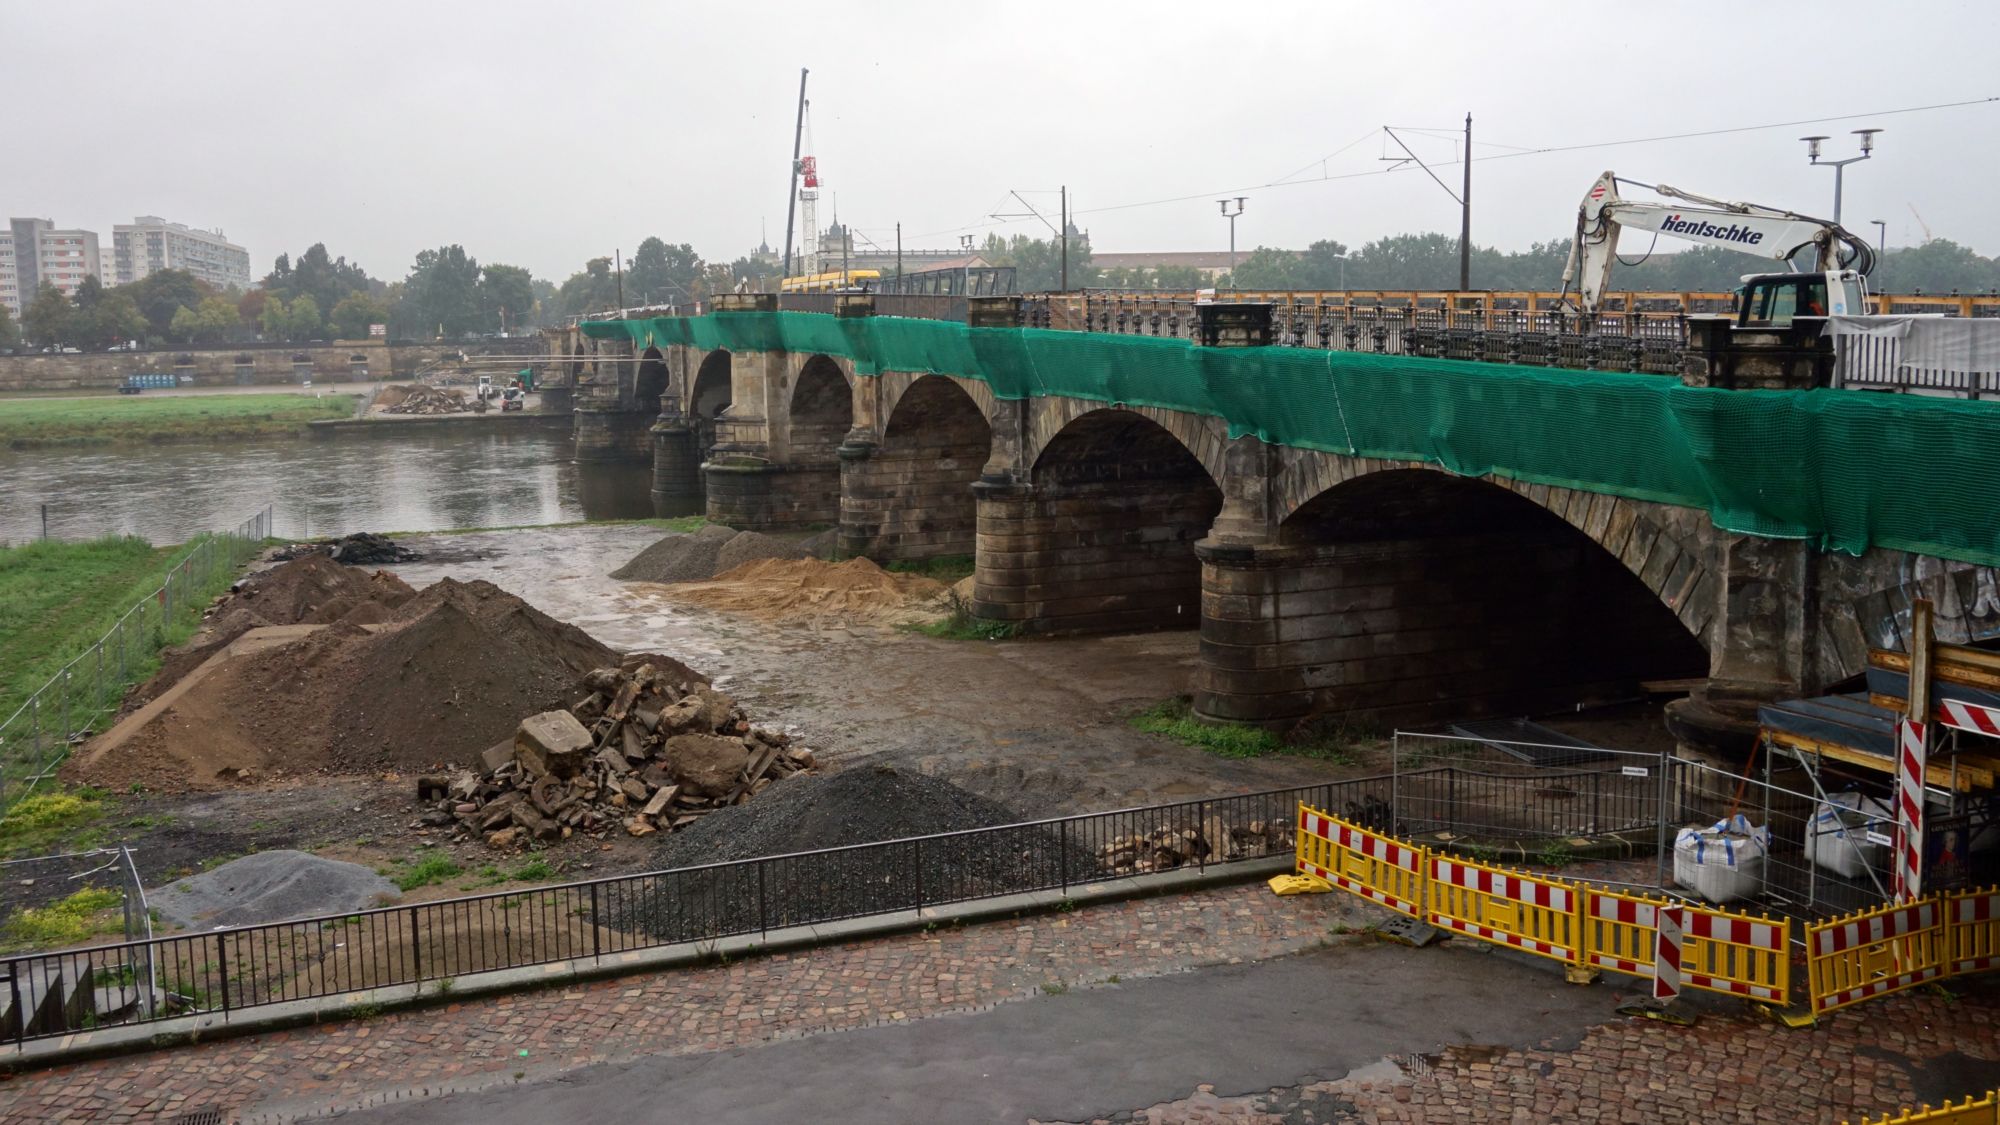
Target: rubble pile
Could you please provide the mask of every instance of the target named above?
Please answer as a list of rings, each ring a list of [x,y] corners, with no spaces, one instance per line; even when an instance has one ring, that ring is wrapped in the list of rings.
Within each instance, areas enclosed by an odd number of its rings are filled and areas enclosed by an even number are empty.
[[[483,770],[418,778],[418,799],[433,806],[425,821],[438,828],[455,823],[498,849],[586,834],[598,839],[617,830],[636,837],[685,829],[713,811],[746,802],[780,780],[815,767],[814,754],[784,734],[750,725],[737,703],[674,660],[643,656],[589,672],[582,680],[579,700],[568,709],[538,713],[521,722],[513,738],[489,748],[482,757]]]
[[[293,543],[274,550],[270,557],[279,561],[290,561],[314,555],[324,556],[343,564],[357,566],[419,561],[422,555],[385,536],[364,532],[357,532],[339,538]]]
[[[1233,825],[1218,817],[1207,817],[1200,826],[1175,829],[1163,828],[1114,838],[1098,849],[1098,858],[1103,874],[1121,876],[1171,870],[1199,862],[1244,859],[1291,852],[1295,844],[1289,820],[1255,820]]]
[[[464,392],[451,388],[439,388],[418,384],[397,388],[384,388],[383,395],[387,396],[393,389],[403,392],[398,400],[382,409],[384,413],[407,415],[439,415],[466,412],[473,409]]]

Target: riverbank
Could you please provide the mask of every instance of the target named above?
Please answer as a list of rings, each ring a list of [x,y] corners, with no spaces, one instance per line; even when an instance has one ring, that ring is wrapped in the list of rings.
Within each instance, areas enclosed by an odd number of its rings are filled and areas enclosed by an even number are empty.
[[[18,449],[121,443],[142,444],[271,436],[298,436],[311,421],[352,417],[356,397],[345,394],[262,393],[250,394],[11,399],[0,403],[0,446]]]
[[[469,413],[438,415],[391,415],[376,413],[363,417],[343,417],[319,419],[308,422],[304,431],[313,438],[326,439],[341,436],[392,434],[423,428],[438,428],[514,430],[523,428],[546,429],[567,433],[573,425],[571,415],[528,412],[501,412],[494,410],[483,414]]]
[[[0,721],[4,721],[73,657],[87,649],[137,603],[159,587],[173,564],[186,552],[183,546],[156,547],[133,536],[82,542],[36,542],[0,549]],[[150,629],[145,639],[145,660],[150,660],[157,647]],[[161,640],[176,640],[170,633]]]

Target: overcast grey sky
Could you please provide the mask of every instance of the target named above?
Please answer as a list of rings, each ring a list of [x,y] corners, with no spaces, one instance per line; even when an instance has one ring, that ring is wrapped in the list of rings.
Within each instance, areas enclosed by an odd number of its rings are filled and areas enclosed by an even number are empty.
[[[1825,124],[1475,162],[1474,241],[1510,249],[1566,233],[1580,197],[1599,171],[1828,214],[1833,173],[1807,166],[1800,134],[1830,133],[1829,156],[1851,155],[1856,126],[1884,127],[1875,160],[1848,170],[1846,225],[1886,219],[1891,245],[1922,240],[1912,206],[1936,235],[2000,253],[2000,210],[1993,202],[2000,103],[1903,115],[1879,111],[1999,95],[2000,3],[1421,3],[631,3],[259,3],[0,0],[0,71],[12,105],[0,162],[0,211],[100,230],[144,213],[226,232],[250,250],[255,272],[317,240],[387,280],[403,277],[417,249],[456,241],[481,260],[515,263],[559,281],[586,260],[657,234],[723,260],[782,237],[798,68],[811,67],[811,147],[843,221],[884,245],[951,247],[959,233],[1048,232],[1032,220],[993,228],[992,212],[1019,212],[1011,188],[1052,212],[1065,182],[1099,251],[1223,248],[1228,235],[1214,198],[1247,195],[1238,244],[1298,247],[1329,236],[1354,245],[1391,232],[1457,229],[1456,205],[1418,170],[1383,174],[1381,124],[1450,131],[1472,112],[1478,158],[1537,148],[1838,116]],[[1412,135],[1425,159],[1456,160],[1452,138]],[[1322,175],[1363,177],[1259,187]]]

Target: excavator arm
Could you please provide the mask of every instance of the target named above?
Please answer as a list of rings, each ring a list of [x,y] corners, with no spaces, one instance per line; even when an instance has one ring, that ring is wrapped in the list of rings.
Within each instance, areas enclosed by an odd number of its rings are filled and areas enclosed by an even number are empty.
[[[1873,253],[1866,241],[1834,223],[1772,208],[1710,199],[1663,185],[1646,185],[1662,195],[1687,200],[1700,206],[1622,199],[1618,193],[1619,178],[1607,170],[1592,186],[1579,208],[1576,230],[1562,280],[1565,295],[1575,283],[1581,312],[1595,314],[1608,287],[1621,229],[1630,228],[1785,261],[1808,246],[1815,247],[1819,271],[1852,269],[1865,275],[1873,266]]]

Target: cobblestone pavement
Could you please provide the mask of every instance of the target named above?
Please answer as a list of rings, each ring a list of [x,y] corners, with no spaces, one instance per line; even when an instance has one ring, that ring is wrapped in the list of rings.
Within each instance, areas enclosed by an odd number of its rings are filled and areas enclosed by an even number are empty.
[[[1277,897],[1253,884],[836,945],[699,968],[622,977],[301,1029],[34,1071],[0,1083],[0,1123],[167,1121],[196,1110],[220,1109],[225,1121],[278,1120],[543,1077],[578,1067],[662,1054],[708,1052],[784,1038],[981,1009],[1055,988],[1268,958],[1314,946],[1336,925],[1366,921],[1356,901],[1336,895]]]
[[[1233,1097],[1219,1095],[1214,1084],[1198,1085],[1188,1097],[1096,1121],[1153,1125],[1293,1125],[1356,1122],[1408,1125],[1469,1122],[1546,1123],[1786,1122],[1791,1125],[1856,1121],[1922,1102],[1936,1104],[2000,1086],[2000,989],[1988,984],[1959,997],[1913,992],[1837,1013],[1812,1030],[1796,1030],[1726,1009],[1705,1014],[1693,1029],[1630,1018],[1600,1025],[1570,1050],[1509,1050],[1463,1045],[1333,1080]]]
[[[1372,909],[1340,894],[1275,898],[1257,884],[871,940],[693,969],[630,976],[376,1017],[36,1071],[0,1082],[0,1122],[167,1122],[197,1110],[220,1109],[224,1121],[281,1121],[542,1079],[592,1064],[721,1051],[778,1040],[984,1009],[1064,987],[1265,959],[1312,947],[1333,932],[1373,920]],[[1099,1120],[1148,1123],[1507,1122],[1830,1122],[2000,1085],[2000,986],[1959,982],[1960,996],[1913,992],[1840,1013],[1810,1031],[1795,1031],[1746,1015],[1734,1004],[1710,1005],[1695,1028],[1615,1018],[1557,1046],[1518,1049],[1462,1044],[1433,1055],[1393,1059],[1343,1076],[1245,1095],[1217,1074],[1188,1073],[1186,1098]]]

